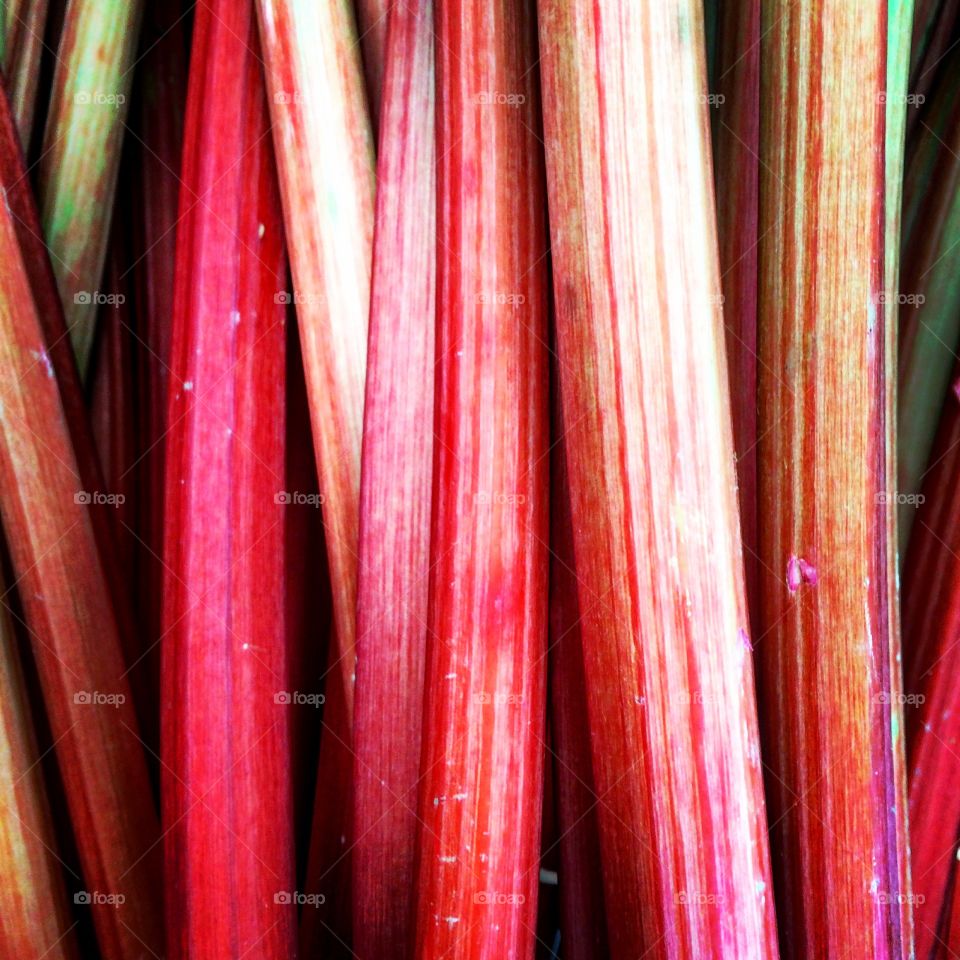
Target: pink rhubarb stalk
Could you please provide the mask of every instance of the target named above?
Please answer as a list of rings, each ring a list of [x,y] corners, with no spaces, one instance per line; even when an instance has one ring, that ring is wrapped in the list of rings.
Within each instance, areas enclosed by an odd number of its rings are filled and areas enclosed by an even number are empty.
[[[488,0],[440,0],[437,7],[437,252],[438,372],[432,545],[417,882],[415,955],[419,960],[533,958],[536,929],[546,672],[548,402],[545,203],[540,141],[533,4]]]
[[[357,670],[354,726],[355,844],[353,852],[354,946],[358,956],[408,956],[412,938],[412,905],[429,571],[434,391],[435,215],[433,5],[424,0],[391,8],[378,171],[378,185],[362,469],[360,547],[357,613]]]
[[[252,1],[220,0],[198,6],[194,25],[178,239],[169,414],[162,677],[163,813],[166,852],[168,957],[196,960],[248,957],[283,960],[295,955],[293,816],[289,761],[291,711],[285,625],[285,261],[280,202]]]

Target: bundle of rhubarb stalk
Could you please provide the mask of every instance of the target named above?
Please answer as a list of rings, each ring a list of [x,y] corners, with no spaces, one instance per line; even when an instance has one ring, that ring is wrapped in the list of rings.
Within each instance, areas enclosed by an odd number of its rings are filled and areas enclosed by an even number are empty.
[[[903,960],[960,957],[960,0],[4,0],[0,30],[0,960],[560,960]]]

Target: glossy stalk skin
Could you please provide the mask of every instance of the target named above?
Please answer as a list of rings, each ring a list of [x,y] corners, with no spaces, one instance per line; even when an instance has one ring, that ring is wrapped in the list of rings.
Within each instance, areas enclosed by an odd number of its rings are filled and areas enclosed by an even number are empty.
[[[702,13],[696,1],[626,7],[619,3],[551,0],[539,8],[557,333],[584,661],[598,806],[611,957],[777,956],[738,517],[710,162]]]
[[[99,290],[109,235],[124,125],[128,108],[141,10],[138,0],[69,0],[59,47],[39,172],[39,191],[43,234],[49,247],[67,323],[81,375],[85,377],[93,344],[96,310],[94,294]]]
[[[960,662],[960,490],[960,405],[952,395],[948,400],[934,450],[934,460],[923,487],[923,503],[900,508],[916,510],[917,517],[903,576],[903,618],[904,646],[911,654],[905,665],[905,717],[907,725],[911,858],[917,958],[947,957],[960,948],[960,933],[950,921],[958,874],[957,850],[960,846],[960,757],[956,748],[960,707],[956,678]]]
[[[47,24],[48,0],[4,0],[4,18],[3,69],[21,142],[25,149],[29,146],[32,135],[44,37]]]
[[[285,960],[297,951],[290,735],[291,713],[285,609],[285,260],[281,213],[253,4],[226,0],[198,7],[194,26],[178,237],[168,437],[162,688],[163,801],[169,958],[216,960],[229,956]]]
[[[362,468],[354,743],[355,844],[353,850],[354,949],[359,956],[410,956],[415,847],[429,572],[433,444],[436,256],[435,207],[433,3],[427,0],[391,8],[380,149]]]
[[[492,0],[437,3],[437,373],[436,444],[417,876],[415,958],[460,960],[531,959],[534,951],[539,868],[546,682],[549,399],[547,352],[545,195],[541,157],[533,4]]]
[[[44,957],[50,960],[78,960],[79,956],[66,896],[66,892],[44,785],[32,720],[14,635],[6,609],[3,605],[0,609],[0,953],[7,957]]]
[[[126,636],[114,604],[122,585],[110,549],[109,507],[92,504],[93,495],[104,491],[75,366],[27,184],[12,114],[5,98],[0,103],[0,168],[6,200],[0,215],[0,242],[6,267],[0,279],[0,348],[5,371],[0,400],[4,414],[0,426],[0,509],[34,647],[43,692],[81,862],[85,892],[126,897],[122,913],[108,901],[91,904],[101,950],[107,958],[139,958],[144,947],[162,952],[162,898],[158,883],[158,825],[121,645]]]
[[[257,0],[291,265],[319,476],[336,623],[348,715],[352,719],[355,652],[360,469],[374,215],[375,178],[373,140],[364,97],[362,72],[352,12],[347,0],[319,4],[309,0]]]
[[[892,454],[893,330],[881,294],[889,275],[886,136],[887,114],[888,22],[886,1],[857,7],[831,0],[815,8],[776,1],[764,7],[762,73],[771,80],[762,90],[760,225],[760,425],[761,609],[760,676],[781,947],[787,956],[909,957],[912,947],[907,844],[899,634],[896,610]]]
[[[716,76],[708,100],[713,127],[714,167],[723,311],[725,327],[746,586],[752,631],[756,629],[758,613],[757,423],[757,286],[758,252],[760,40],[760,0],[723,0],[719,3]]]

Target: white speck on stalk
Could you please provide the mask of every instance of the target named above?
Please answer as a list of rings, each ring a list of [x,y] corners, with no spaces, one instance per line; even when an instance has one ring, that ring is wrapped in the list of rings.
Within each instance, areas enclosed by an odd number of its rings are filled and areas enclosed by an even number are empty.
[[[42,348],[38,351],[31,351],[33,357],[43,365],[48,379],[54,379],[54,371],[49,357],[45,349]]]
[[[193,382],[188,380],[183,383],[183,389],[185,392],[189,392],[193,390]]]

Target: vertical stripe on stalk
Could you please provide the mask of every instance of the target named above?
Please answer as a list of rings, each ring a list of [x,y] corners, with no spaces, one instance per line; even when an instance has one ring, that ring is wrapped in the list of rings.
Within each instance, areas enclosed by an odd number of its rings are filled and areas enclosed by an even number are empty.
[[[198,5],[193,37],[178,238],[168,437],[164,625],[162,668],[163,810],[166,849],[168,956],[203,960],[242,956],[284,960],[295,954],[293,819],[289,751],[289,706],[284,581],[285,376],[285,261],[280,204],[252,1],[219,0]]]
[[[62,303],[81,374],[85,376],[93,342],[96,311],[94,294],[98,291],[108,242],[125,117],[127,113],[140,18],[141,0],[68,0],[58,52],[40,165],[39,188],[44,236],[51,251]]]
[[[0,609],[0,955],[12,958],[42,957],[48,960],[78,960],[77,947],[71,919],[46,795],[32,720],[14,635],[4,601]],[[0,584],[5,599],[5,584]]]
[[[357,622],[357,670],[354,735],[355,835],[353,882],[355,949],[359,956],[407,956],[412,943],[412,903],[425,658],[433,451],[435,336],[435,204],[433,3],[418,0],[391,8],[380,143],[368,367],[364,417]]]
[[[788,956],[868,956],[882,960],[910,954],[903,746],[892,537],[893,505],[886,496],[891,470],[893,362],[888,314],[880,295],[888,276],[886,177],[887,3],[880,0],[855,8],[839,0],[811,7],[778,0],[764,6],[763,73],[769,80],[762,92],[760,230],[761,561],[761,672],[781,942]]]
[[[699,0],[632,5],[609,0],[546,0],[539,10],[558,349],[586,681],[611,957],[690,958],[709,956],[777,956],[737,506],[709,150],[703,22]]]
[[[546,364],[546,240],[533,3],[508,0],[441,0],[437,5],[437,371],[436,444],[422,770],[416,901],[416,956],[422,960],[532,959],[535,942],[544,729],[548,503],[548,372]]]
[[[373,144],[364,95],[359,50],[349,0],[258,0],[259,21],[266,63],[274,135],[299,324],[323,507],[323,516],[348,717],[352,719],[361,450],[375,189]]]

